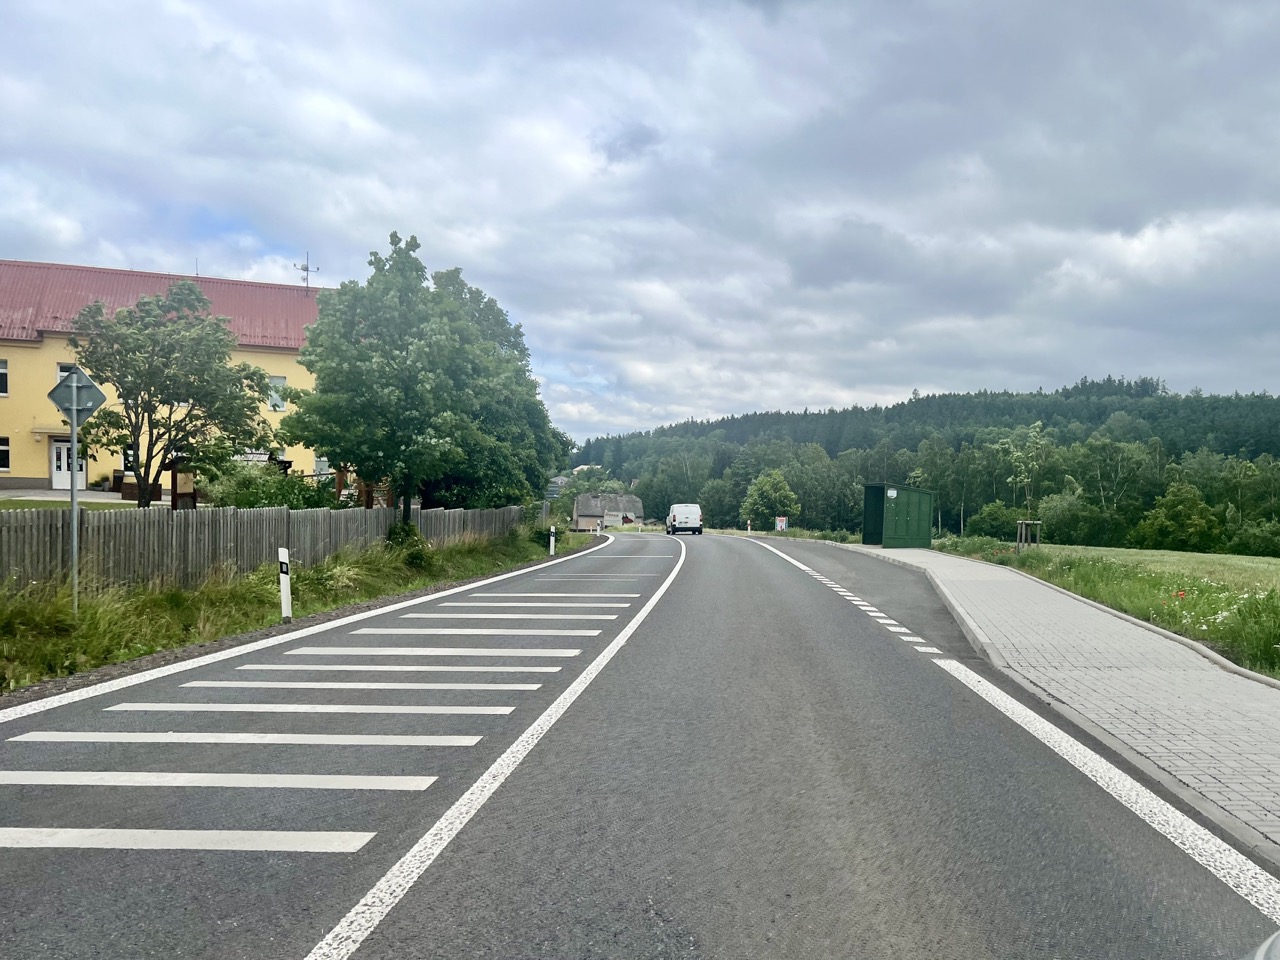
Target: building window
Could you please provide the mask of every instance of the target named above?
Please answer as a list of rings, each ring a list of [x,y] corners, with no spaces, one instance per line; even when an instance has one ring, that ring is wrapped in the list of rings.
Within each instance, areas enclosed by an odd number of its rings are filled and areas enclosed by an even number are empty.
[[[8,368],[6,359],[0,359],[0,396],[7,396],[9,391],[8,382]]]
[[[282,412],[286,410],[287,405],[282,395],[283,390],[287,384],[287,378],[284,376],[273,376],[269,377],[270,385],[270,392],[268,404],[270,410],[274,412]]]
[[[9,437],[5,436],[0,437],[0,471],[8,471],[10,468],[10,446]]]
[[[322,476],[330,474],[329,462],[327,458],[316,456],[315,459],[314,474]]]
[[[70,362],[60,362],[57,364],[58,370],[58,381],[61,382],[65,377],[75,366],[75,364]]]

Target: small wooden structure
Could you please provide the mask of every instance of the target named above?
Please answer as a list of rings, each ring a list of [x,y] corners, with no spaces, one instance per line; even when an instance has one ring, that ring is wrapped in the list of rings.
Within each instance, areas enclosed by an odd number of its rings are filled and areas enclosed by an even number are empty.
[[[1017,536],[1015,548],[1015,553],[1020,553],[1025,549],[1039,546],[1041,542],[1041,533],[1042,521],[1034,520],[1018,520],[1017,525]]]

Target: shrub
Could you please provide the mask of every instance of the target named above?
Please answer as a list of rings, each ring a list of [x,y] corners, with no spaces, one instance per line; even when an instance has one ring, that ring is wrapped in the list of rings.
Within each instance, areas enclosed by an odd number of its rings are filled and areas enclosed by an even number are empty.
[[[1226,546],[1225,552],[1233,554],[1256,556],[1280,557],[1280,521],[1251,521],[1243,524],[1235,531]]]
[[[244,509],[263,507],[285,506],[294,509],[304,509],[324,507],[337,508],[345,505],[337,502],[334,477],[309,478],[296,474],[285,474],[271,464],[254,464],[233,462],[219,472],[219,476],[204,487],[214,507],[232,506]]]
[[[1155,506],[1145,514],[1129,536],[1132,544],[1136,548],[1196,552],[1212,552],[1220,546],[1220,522],[1205,502],[1198,487],[1185,482],[1171,483],[1164,495],[1156,499]]]
[[[965,531],[968,536],[979,537],[992,537],[1004,540],[1015,540],[1017,533],[1017,521],[1024,518],[1020,512],[998,500],[984,506],[965,523]]]

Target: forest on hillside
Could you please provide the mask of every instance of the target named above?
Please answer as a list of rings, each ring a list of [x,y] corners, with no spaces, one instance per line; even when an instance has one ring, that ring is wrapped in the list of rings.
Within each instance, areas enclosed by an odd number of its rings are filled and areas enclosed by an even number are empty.
[[[1106,377],[1053,391],[918,395],[893,406],[820,411],[754,413],[711,421],[689,421],[649,431],[590,439],[575,453],[574,465],[593,464],[603,468],[580,482],[632,490],[655,516],[672,502],[699,502],[711,527],[739,527],[758,504],[751,488],[768,475],[770,495],[793,494],[791,524],[819,530],[860,530],[863,483],[894,481],[935,491],[938,532],[1012,537],[1017,518],[1041,519],[1050,542],[1280,555],[1280,399],[1266,393],[1219,395],[1173,393],[1159,379]]]

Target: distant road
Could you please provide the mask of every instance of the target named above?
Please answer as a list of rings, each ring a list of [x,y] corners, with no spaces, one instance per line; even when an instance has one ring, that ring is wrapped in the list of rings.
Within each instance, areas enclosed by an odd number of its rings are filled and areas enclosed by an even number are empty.
[[[1237,958],[1277,925],[997,707],[999,703],[1037,723],[1038,706],[979,660],[921,575],[824,544],[626,534],[590,553],[282,640],[274,640],[54,701],[0,710],[0,953],[7,958],[680,958]]]

